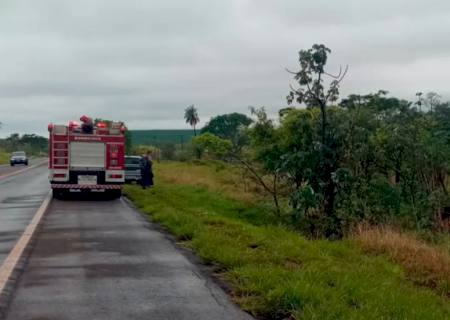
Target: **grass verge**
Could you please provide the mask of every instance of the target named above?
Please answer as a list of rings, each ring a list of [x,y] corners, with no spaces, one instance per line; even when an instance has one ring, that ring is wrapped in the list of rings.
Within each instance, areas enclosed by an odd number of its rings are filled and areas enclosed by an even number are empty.
[[[4,151],[0,149],[0,165],[4,164],[8,164],[9,162],[9,154]]]
[[[261,200],[259,186],[253,183],[250,179],[243,177],[242,171],[236,168],[228,166],[218,161],[196,161],[195,163],[179,162],[165,162],[156,166],[156,174],[159,178],[168,183],[180,185],[188,185],[201,186],[213,191],[223,194],[230,198],[244,202],[248,204],[254,204]]]
[[[391,259],[403,267],[408,278],[415,283],[429,287],[442,295],[450,297],[450,254],[445,248],[431,245],[420,239],[415,235],[397,231],[386,227],[370,228],[361,227],[355,236],[355,239],[366,252],[386,255]]]
[[[126,186],[125,191],[127,196],[144,212],[163,225],[185,245],[195,251],[204,261],[222,267],[219,275],[231,284],[233,299],[244,309],[255,315],[273,319],[284,319],[290,317],[299,319],[450,319],[450,306],[448,300],[438,295],[429,289],[415,286],[408,279],[403,268],[382,255],[374,256],[366,255],[355,241],[310,241],[281,226],[274,225],[268,213],[244,201],[238,201],[226,192],[219,193],[217,188],[206,183],[196,186],[180,183],[179,178],[168,179],[164,176],[177,175],[176,170],[168,171],[157,168],[157,187],[145,191],[135,186]]]

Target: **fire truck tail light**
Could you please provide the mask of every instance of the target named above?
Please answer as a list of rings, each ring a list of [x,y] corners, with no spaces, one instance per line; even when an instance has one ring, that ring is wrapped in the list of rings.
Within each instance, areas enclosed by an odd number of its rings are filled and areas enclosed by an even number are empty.
[[[64,173],[57,173],[53,174],[53,177],[56,178],[65,178],[66,176],[66,174]]]
[[[118,146],[112,145],[109,150],[110,152],[110,159],[111,157],[110,164],[113,166],[117,166],[118,160],[117,162],[118,154]],[[115,165],[114,163],[115,161]]]
[[[121,174],[110,174],[109,177],[111,179],[120,179],[124,176]]]
[[[118,166],[118,160],[117,159],[113,159],[111,160],[110,161],[110,165],[113,166]]]

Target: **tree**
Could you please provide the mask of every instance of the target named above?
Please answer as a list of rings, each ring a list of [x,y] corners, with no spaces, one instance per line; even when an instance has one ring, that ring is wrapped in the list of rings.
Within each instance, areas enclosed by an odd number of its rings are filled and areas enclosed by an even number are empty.
[[[173,160],[175,156],[176,148],[175,144],[173,143],[162,143],[159,147],[161,151],[162,158],[165,160]]]
[[[311,49],[303,50],[299,51],[299,58],[300,70],[296,72],[287,71],[294,74],[294,78],[297,82],[299,87],[295,88],[291,85],[291,90],[286,98],[289,105],[295,101],[300,104],[304,103],[309,107],[319,106],[322,117],[322,142],[324,145],[326,141],[327,111],[328,103],[337,101],[339,94],[339,89],[340,83],[344,78],[348,70],[348,66],[346,66],[343,72],[341,67],[338,75],[333,75],[325,71],[325,66],[327,62],[328,55],[332,51],[323,44],[314,44]],[[326,76],[332,79],[328,86],[327,90],[324,86],[324,78]]]
[[[424,101],[426,106],[428,107],[430,112],[433,112],[436,106],[438,106],[440,103],[441,96],[435,92],[428,92],[426,95],[425,101]]]
[[[199,159],[205,154],[209,155],[216,158],[222,158],[227,155],[230,151],[232,146],[230,141],[226,139],[223,139],[213,134],[209,133],[204,133],[198,136],[197,136],[192,139],[192,145],[196,154]]]
[[[304,94],[298,101],[306,102],[307,108],[284,108],[279,111],[279,121],[270,120],[263,109],[254,109],[253,113],[257,118],[253,125],[249,127],[250,145],[240,154],[231,155],[247,168],[266,191],[273,195],[275,203],[282,197],[288,197],[292,221],[296,227],[310,235],[333,237],[340,236],[362,221],[379,224],[399,221],[417,229],[428,228],[448,228],[450,199],[450,103],[442,103],[434,94],[422,100],[422,94],[417,94],[417,99],[425,104],[433,112],[421,112],[420,104],[389,96],[387,91],[381,90],[375,93],[360,95],[353,94],[341,100],[338,106],[326,102],[327,93],[319,87],[314,93],[310,91],[318,76],[312,71],[311,78],[293,96]],[[301,67],[309,64],[302,60]]]
[[[421,111],[422,111],[423,98],[422,97],[423,93],[422,92],[418,92],[416,93],[417,101],[415,103],[418,107],[420,112]]]
[[[328,220],[327,235],[330,236],[336,233],[340,233],[340,223],[339,218],[335,213],[335,202],[339,184],[335,177],[340,177],[340,157],[341,157],[339,144],[340,140],[335,136],[336,130],[329,130],[328,115],[328,107],[329,103],[336,102],[339,96],[339,87],[348,70],[348,65],[343,71],[342,67],[337,75],[333,75],[327,72],[325,68],[331,50],[322,44],[315,44],[309,49],[299,51],[299,58],[300,70],[295,72],[287,70],[294,75],[294,80],[297,82],[298,88],[291,86],[291,90],[287,96],[287,101],[289,105],[295,101],[300,104],[304,103],[309,108],[317,107],[320,109],[321,119],[319,134],[321,141],[315,141],[314,144],[319,143],[319,147],[315,152],[313,169],[318,173],[312,175],[311,186],[315,193],[323,196],[323,208]],[[329,83],[325,86],[325,78],[329,79]]]
[[[124,131],[125,139],[125,151],[127,154],[131,154],[133,149],[133,139],[131,131],[126,127],[125,128],[125,133]]]
[[[200,121],[197,110],[194,105],[191,105],[185,109],[185,113],[184,116],[186,123],[187,123],[193,127],[194,132],[194,136],[196,136],[196,126]]]
[[[48,139],[44,137],[39,136],[35,134],[26,134],[22,135],[15,133],[4,139],[0,139],[0,148],[4,149],[11,152],[13,151],[22,150],[26,152],[31,155],[36,155],[47,152],[48,148]]]
[[[202,128],[201,133],[210,133],[224,139],[228,139],[232,141],[234,146],[239,146],[244,142],[241,135],[242,131],[240,130],[247,128],[253,121],[252,119],[243,114],[237,113],[232,113],[228,114],[225,114],[214,117]]]

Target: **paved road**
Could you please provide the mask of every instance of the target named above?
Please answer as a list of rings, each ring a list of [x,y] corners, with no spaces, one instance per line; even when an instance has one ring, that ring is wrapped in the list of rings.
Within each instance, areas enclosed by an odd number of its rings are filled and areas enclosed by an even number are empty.
[[[7,318],[12,320],[31,319],[75,319],[79,320],[92,319],[147,319],[178,319],[212,320],[229,319],[252,319],[232,304],[224,292],[199,271],[198,267],[192,263],[160,232],[156,229],[122,200],[106,201],[54,201],[51,205],[50,210],[39,234],[34,249],[24,273],[21,278],[11,303]]]
[[[23,165],[19,165],[11,166],[8,164],[6,165],[0,165],[0,178],[3,174],[4,175],[14,172],[28,168],[27,167]],[[44,159],[30,159],[29,166],[32,166],[39,163],[41,163],[46,160]]]
[[[48,175],[48,171],[45,165],[44,165],[12,177],[2,178],[3,172],[0,171],[0,264],[1,264],[15,244],[17,240],[21,235],[44,199],[49,190]]]

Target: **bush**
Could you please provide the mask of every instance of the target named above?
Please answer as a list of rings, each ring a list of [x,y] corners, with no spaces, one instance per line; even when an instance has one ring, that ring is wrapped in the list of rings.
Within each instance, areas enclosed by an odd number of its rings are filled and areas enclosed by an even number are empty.
[[[176,151],[176,147],[175,144],[171,143],[165,143],[160,145],[161,155],[162,159],[167,160],[174,160]]]
[[[204,156],[208,156],[214,158],[222,158],[230,152],[232,145],[230,140],[223,139],[210,133],[204,133],[192,139],[192,145],[195,156],[199,159]]]

